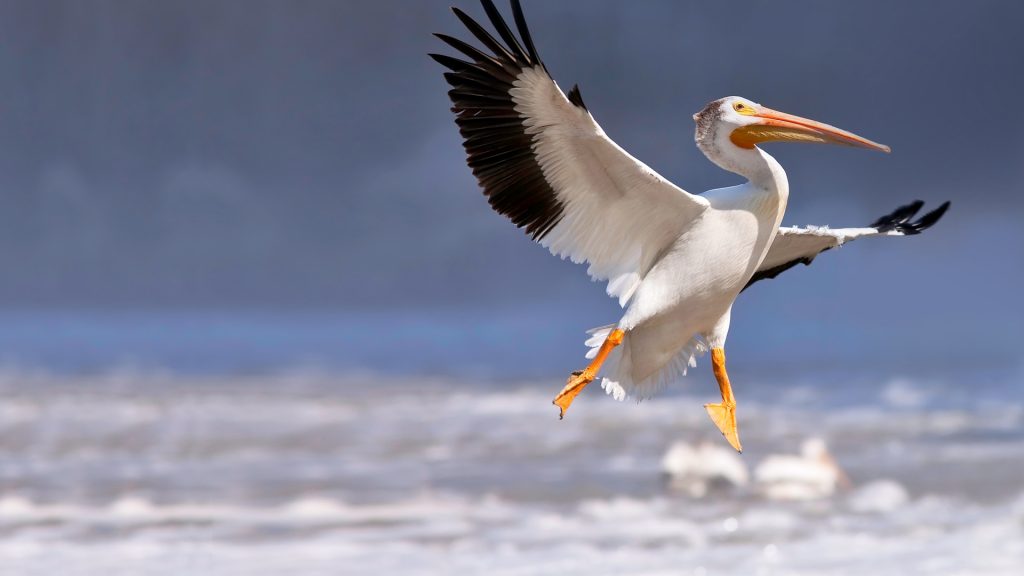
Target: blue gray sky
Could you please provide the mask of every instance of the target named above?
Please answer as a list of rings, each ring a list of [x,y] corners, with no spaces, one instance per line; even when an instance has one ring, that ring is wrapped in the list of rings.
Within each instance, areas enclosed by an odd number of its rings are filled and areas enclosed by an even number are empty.
[[[0,254],[0,311],[60,313],[69,311],[306,314],[356,315],[369,330],[354,361],[385,362],[397,330],[412,348],[442,323],[440,348],[470,347],[451,361],[496,365],[508,343],[523,360],[559,358],[575,367],[582,330],[615,320],[618,308],[578,267],[551,257],[489,209],[463,160],[439,68],[425,53],[445,50],[430,32],[464,33],[444,2],[220,1],[147,2],[47,0],[0,3]],[[578,82],[589,107],[609,134],[632,153],[692,193],[738,182],[706,161],[694,147],[691,115],[712,99],[733,94],[839,126],[893,146],[890,156],[849,149],[781,144],[769,148],[790,173],[792,192],[787,224],[860,225],[916,197],[933,204],[952,199],[954,206],[943,222],[921,238],[854,244],[746,292],[737,306],[729,345],[755,358],[793,362],[795,352],[842,365],[870,355],[903,371],[930,363],[1020,365],[1024,312],[1018,293],[1024,274],[1024,112],[1022,108],[1024,53],[1018,44],[1024,9],[1020,2],[669,2],[526,2],[525,11],[542,57],[563,87]],[[495,335],[483,353],[471,350],[480,330]],[[458,5],[478,16],[481,9],[469,0]]]

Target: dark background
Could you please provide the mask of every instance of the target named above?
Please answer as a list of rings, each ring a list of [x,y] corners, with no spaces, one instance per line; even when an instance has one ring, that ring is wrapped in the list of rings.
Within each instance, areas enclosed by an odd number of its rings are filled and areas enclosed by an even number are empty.
[[[0,343],[8,360],[21,363],[102,365],[130,360],[193,367],[220,355],[237,354],[252,366],[324,361],[348,369],[509,374],[562,373],[581,362],[583,330],[616,320],[619,310],[579,267],[554,259],[489,209],[464,162],[440,69],[425,53],[446,50],[430,32],[467,36],[443,2],[63,1],[0,3],[0,311]],[[608,133],[629,151],[692,193],[739,182],[705,160],[693,145],[691,115],[712,99],[733,94],[848,129],[894,147],[890,156],[839,148],[776,144],[768,148],[788,170],[792,192],[785,224],[863,225],[907,200],[954,201],[946,220],[920,238],[858,242],[744,293],[735,311],[729,349],[750,368],[877,366],[904,374],[962,368],[1021,371],[1024,181],[1021,29],[1024,6],[1018,2],[524,2],[538,50],[563,88],[578,82],[590,109]],[[477,17],[483,12],[469,0],[458,4]]]

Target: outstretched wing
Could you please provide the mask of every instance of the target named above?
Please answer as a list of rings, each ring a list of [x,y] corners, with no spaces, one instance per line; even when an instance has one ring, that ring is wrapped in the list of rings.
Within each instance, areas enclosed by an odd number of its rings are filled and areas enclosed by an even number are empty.
[[[511,0],[518,40],[490,0],[482,0],[483,7],[501,42],[457,7],[452,11],[485,48],[486,52],[457,39],[439,33],[437,37],[467,57],[468,61],[431,53],[431,57],[450,70],[444,76],[452,88],[449,92],[469,163],[492,207],[560,257],[590,264],[588,272],[594,279],[609,280],[608,293],[624,304],[663,249],[681,234],[708,206],[706,199],[688,194],[624,151],[604,133],[585,106],[577,86],[566,96],[551,78],[535,49],[518,0]]]
[[[938,222],[951,204],[947,201],[936,209],[913,221],[911,220],[920,210],[924,203],[918,200],[910,204],[902,206],[891,213],[878,219],[868,227],[831,229],[827,227],[780,227],[777,235],[760,267],[743,289],[760,280],[773,278],[798,264],[809,265],[819,253],[842,245],[847,242],[865,237],[876,236],[905,236],[918,234]]]

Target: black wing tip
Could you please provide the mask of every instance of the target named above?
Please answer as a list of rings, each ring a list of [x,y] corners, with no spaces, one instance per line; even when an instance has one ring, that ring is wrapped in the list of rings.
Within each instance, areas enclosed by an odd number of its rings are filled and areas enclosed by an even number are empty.
[[[897,228],[901,224],[906,222],[916,214],[925,203],[920,200],[916,200],[908,204],[899,207],[890,213],[879,218],[868,227],[879,229],[880,232],[887,232]]]
[[[513,13],[513,18],[524,45],[531,64],[538,65],[546,70],[546,68],[540,58],[536,49],[519,0],[511,0],[511,5]]]
[[[459,49],[459,45],[466,45],[466,43],[459,39],[453,36],[444,33],[434,32],[432,35],[443,42],[454,48]]]
[[[457,6],[450,6],[449,9],[470,32],[494,54],[485,53],[477,48],[447,34],[433,33],[436,38],[477,62],[490,61],[499,65],[510,65],[519,69],[536,66],[544,67],[536,52],[520,7],[517,2],[512,2],[513,14],[515,22],[526,48],[524,49],[494,4],[489,0],[480,1],[491,23],[504,43],[498,41],[478,22]]]
[[[492,25],[516,57],[524,62],[528,62],[529,59],[516,36],[511,30],[499,11],[491,0],[480,0],[486,14]]]
[[[921,217],[916,224],[919,232],[929,228],[939,221],[945,214],[951,205],[951,201],[946,201],[937,208]]]
[[[446,44],[451,45],[451,41],[455,39],[450,35],[438,32],[434,32],[430,34],[440,40]]]
[[[458,7],[453,5],[449,7],[450,10],[460,21],[464,22],[467,20],[472,20],[472,18],[466,14],[463,10]]]
[[[428,53],[427,56],[443,66],[455,72],[457,72],[469,66],[469,63],[447,55],[435,53]]]
[[[876,220],[870,227],[876,229],[881,233],[897,231],[905,235],[913,235],[918,234],[931,227],[941,219],[951,205],[951,201],[946,201],[937,208],[927,213],[913,222],[912,219],[924,205],[924,201],[916,200],[911,203],[900,207],[891,213]]]
[[[573,104],[578,107],[584,110],[588,110],[588,109],[582,98],[578,85],[579,84],[574,84],[570,90],[567,95],[568,100]]]
[[[542,240],[562,219],[564,205],[544,175],[533,148],[534,136],[526,131],[525,118],[517,109],[511,93],[515,79],[527,68],[544,67],[537,57],[518,2],[512,4],[516,25],[522,37],[521,43],[491,1],[482,0],[483,7],[500,40],[460,9],[452,8],[453,13],[482,47],[477,47],[447,34],[435,33],[434,36],[461,54],[459,58],[431,53],[431,58],[450,70],[443,75],[453,89],[448,91],[467,155],[467,161],[494,210],[508,218],[535,240]]]

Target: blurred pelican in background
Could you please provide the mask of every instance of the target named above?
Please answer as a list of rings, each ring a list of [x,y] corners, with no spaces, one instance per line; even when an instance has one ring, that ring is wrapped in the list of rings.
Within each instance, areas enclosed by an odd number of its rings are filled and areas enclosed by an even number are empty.
[[[755,469],[754,475],[757,491],[765,497],[772,500],[813,500],[831,497],[840,488],[847,489],[851,487],[851,481],[829,452],[824,439],[814,437],[802,441],[800,455],[784,454],[769,455]]]
[[[715,491],[725,491],[746,488],[749,483],[749,472],[746,465],[736,452],[702,440],[694,446],[684,441],[678,441],[672,444],[661,459],[662,474],[669,488],[686,494],[694,498],[702,498]]]

